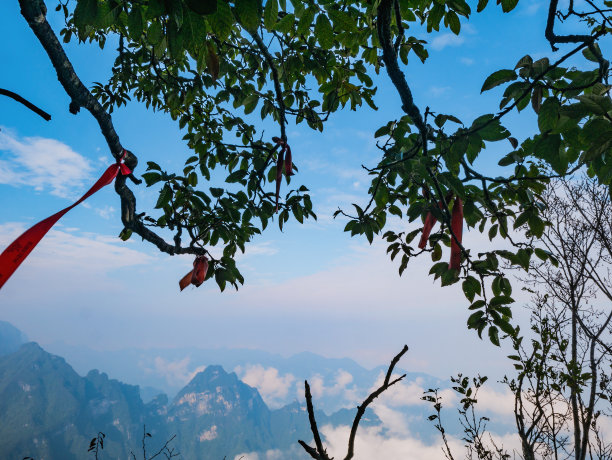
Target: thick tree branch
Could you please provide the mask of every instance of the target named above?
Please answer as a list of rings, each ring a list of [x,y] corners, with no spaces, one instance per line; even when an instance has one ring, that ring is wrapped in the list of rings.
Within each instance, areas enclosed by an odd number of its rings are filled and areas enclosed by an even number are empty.
[[[559,49],[554,45],[557,43],[591,43],[594,41],[594,37],[589,35],[569,35],[559,36],[554,33],[553,29],[558,7],[558,0],[551,0],[550,2],[546,28],[545,31],[545,37],[549,42],[553,51],[557,51]]]
[[[111,117],[80,80],[53,30],[46,19],[46,7],[43,0],[19,0],[22,14],[46,51],[56,71],[59,81],[68,95],[71,99],[70,111],[75,114],[80,106],[86,108],[96,120],[113,156],[118,160],[122,157],[124,149],[115,130]],[[124,226],[156,246],[162,251],[171,255],[178,254],[187,254],[204,255],[208,253],[205,249],[192,246],[180,248],[168,243],[158,235],[147,228],[139,219],[136,213],[136,200],[133,193],[126,184],[126,176],[118,175],[115,181],[115,189],[121,200],[121,218]],[[137,157],[128,150],[123,162],[133,171],[138,163]],[[131,179],[137,183],[142,182],[130,175]]]
[[[408,85],[404,74],[399,67],[397,60],[397,55],[391,39],[391,32],[390,28],[391,16],[394,0],[382,0],[378,7],[377,22],[377,30],[379,41],[381,45],[383,53],[382,57],[388,74],[399,94],[404,112],[409,115],[423,138],[425,145],[427,130],[422,114],[414,102],[412,93]]]

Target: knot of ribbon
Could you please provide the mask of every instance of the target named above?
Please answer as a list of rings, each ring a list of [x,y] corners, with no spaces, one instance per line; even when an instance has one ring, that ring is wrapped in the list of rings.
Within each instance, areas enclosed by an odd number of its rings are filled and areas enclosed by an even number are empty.
[[[179,282],[179,286],[181,291],[185,289],[189,284],[193,284],[194,286],[199,287],[205,280],[209,264],[208,259],[204,256],[197,256],[193,263],[194,268],[182,278]]]
[[[121,157],[113,164],[109,166],[99,179],[95,183],[78,201],[56,213],[39,222],[27,230],[7,247],[0,255],[0,289],[2,287],[45,235],[62,216],[105,186],[113,182],[119,173],[123,175],[129,175],[133,172],[123,162],[127,154],[127,150],[123,149]]]
[[[122,175],[130,175],[132,172],[128,166],[124,163],[125,158],[127,155],[128,151],[124,148],[121,156],[117,161],[116,163],[119,167],[119,169]]]
[[[286,141],[278,137],[272,137],[273,142],[282,147],[278,155],[276,174],[276,192],[275,197],[276,203],[275,212],[278,212],[278,204],[281,180],[282,180],[283,164],[286,176],[290,176],[293,175],[293,169],[291,148]]]

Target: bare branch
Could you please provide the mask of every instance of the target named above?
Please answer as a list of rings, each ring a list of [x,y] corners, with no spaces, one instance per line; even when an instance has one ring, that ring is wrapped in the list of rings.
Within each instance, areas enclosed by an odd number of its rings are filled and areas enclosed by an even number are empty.
[[[11,98],[22,104],[40,116],[47,121],[51,121],[51,115],[41,109],[29,101],[18,94],[11,91],[0,88],[0,94]]]

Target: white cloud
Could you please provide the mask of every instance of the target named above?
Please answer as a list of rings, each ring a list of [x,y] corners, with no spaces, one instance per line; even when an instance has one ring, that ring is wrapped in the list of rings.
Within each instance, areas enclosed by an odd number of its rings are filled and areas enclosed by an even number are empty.
[[[190,361],[190,357],[186,357],[181,360],[175,361],[166,360],[162,357],[156,356],[153,362],[153,367],[144,368],[145,373],[151,373],[159,375],[166,379],[169,385],[175,387],[180,387],[185,385],[198,373],[204,370],[206,366],[198,366],[193,370],[189,370]]]
[[[272,246],[273,242],[264,242],[262,243],[250,243],[244,248],[246,249],[244,255],[240,252],[237,253],[237,258],[249,256],[253,256],[272,255],[278,253],[278,249]]]
[[[445,33],[435,37],[431,43],[431,48],[437,51],[439,51],[449,46],[454,47],[459,46],[463,44],[465,40],[463,36],[459,36],[452,33]]]
[[[102,208],[95,208],[95,212],[101,217],[104,219],[110,219],[114,214],[116,210],[113,206],[107,205]]]
[[[157,259],[145,253],[129,247],[133,242],[123,242],[115,236],[109,236],[92,233],[81,232],[73,228],[67,229],[60,227],[50,230],[15,273],[7,285],[11,289],[11,285],[31,296],[37,295],[37,291],[26,288],[30,284],[32,279],[36,279],[38,288],[43,292],[47,286],[56,288],[59,284],[73,291],[90,290],[94,289],[108,291],[108,287],[117,287],[116,281],[111,281],[112,274],[118,269],[152,264]],[[23,223],[0,223],[0,248],[4,248],[27,229]]]
[[[87,159],[73,150],[67,145],[57,140],[39,137],[30,137],[20,138],[11,131],[3,127],[0,131],[0,184],[5,184],[13,186],[29,186],[38,191],[48,191],[53,195],[66,198],[74,198],[77,192],[82,192],[85,180],[90,178],[92,167]]]
[[[441,460],[445,458],[439,444],[428,445],[419,440],[409,436],[383,436],[381,427],[361,427],[357,433],[355,444],[355,460],[373,459],[377,458],[386,459],[420,460],[424,459],[433,460]],[[330,457],[343,458],[346,453],[350,428],[345,426],[334,428],[328,425],[321,429],[324,436],[327,449]],[[461,441],[450,437],[450,444],[457,452],[462,448]]]
[[[267,405],[273,409],[280,408],[285,404],[285,400],[295,379],[291,373],[280,375],[277,369],[272,367],[265,368],[259,365],[238,366],[234,370],[243,382],[257,389]]]
[[[484,386],[479,389],[477,396],[477,409],[480,411],[485,411],[510,417],[513,417],[514,411],[514,397],[510,391],[506,388],[501,391],[496,391],[488,386]]]
[[[475,62],[475,60],[471,58],[466,57],[462,57],[459,59],[461,63],[467,66],[470,66],[474,64]]]
[[[342,369],[339,369],[336,374],[332,386],[326,386],[323,377],[318,374],[311,376],[308,380],[312,396],[316,399],[323,397],[337,396],[341,395],[343,399],[356,403],[358,402],[357,389],[355,385],[348,387],[355,380],[350,373]],[[303,394],[303,389],[298,384],[297,391],[298,397],[301,398]]]
[[[286,458],[285,453],[279,450],[275,449],[273,450],[269,450],[264,453],[245,453],[239,454],[234,457],[234,460],[283,460]]]
[[[427,444],[408,433],[402,435],[396,434],[389,436],[383,435],[383,427],[360,427],[357,433],[355,444],[355,460],[376,459],[389,459],[420,460],[424,459],[433,460],[441,460],[446,458],[442,450],[442,441]],[[321,431],[325,438],[325,445],[330,456],[336,458],[343,458],[346,454],[350,428],[346,426],[334,427],[328,425],[322,427]],[[515,451],[520,452],[520,442],[517,435],[508,434],[501,436],[493,436],[495,443],[499,446],[503,446],[510,452]],[[463,441],[447,434],[449,446],[455,458],[463,458],[465,449]]]

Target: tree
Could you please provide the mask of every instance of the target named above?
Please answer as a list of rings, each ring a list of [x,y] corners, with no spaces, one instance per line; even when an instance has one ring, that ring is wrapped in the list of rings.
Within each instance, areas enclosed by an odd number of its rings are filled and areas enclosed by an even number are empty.
[[[44,1],[20,0],[22,14],[47,52],[69,99],[72,114],[85,107],[97,120],[113,157],[135,170],[138,157],[122,145],[111,119],[112,110],[134,98],[154,110],[165,111],[185,130],[184,138],[194,154],[185,160],[183,172],[169,172],[150,161],[143,176],[147,186],[161,186],[154,212],[139,212],[127,179],[138,185],[136,175],[118,176],[114,186],[121,200],[123,240],[135,233],[167,254],[194,254],[196,269],[186,280],[197,285],[213,276],[221,288],[245,282],[233,257],[275,217],[280,227],[293,215],[299,222],[315,216],[306,186],[291,189],[280,199],[283,177],[289,182],[296,168],[285,129],[290,118],[321,131],[330,114],[349,104],[353,110],[366,103],[374,107],[372,73],[383,67],[402,102],[404,116],[384,124],[375,134],[382,138],[380,162],[369,170],[373,177],[368,204],[355,206],[355,212],[337,211],[349,219],[345,230],[373,241],[374,235],[383,232],[388,214],[426,222],[409,233],[384,232],[392,259],[401,254],[400,275],[411,258],[429,253],[434,263],[430,271],[444,286],[460,281],[473,310],[467,325],[498,345],[500,332],[512,335],[511,284],[500,267],[500,259],[527,270],[533,254],[546,261],[551,255],[536,245],[545,228],[540,196],[549,180],[585,168],[604,185],[610,184],[611,108],[608,83],[609,65],[597,44],[610,31],[607,4],[590,1],[579,11],[572,1],[563,11],[556,0],[550,0],[545,33],[553,51],[570,46],[558,60],[523,58],[512,68],[496,71],[484,81],[482,92],[507,83],[498,112],[482,115],[468,125],[452,115],[417,108],[400,66],[412,52],[424,62],[427,57],[426,43],[406,33],[418,23],[430,32],[447,26],[455,35],[461,33],[460,17],[469,18],[473,9],[463,0],[445,2],[396,0],[331,2],[326,1],[244,0],[80,0],[56,5],[66,18],[63,40],[91,41],[103,47],[110,38],[119,42],[111,79],[88,90],[79,79],[48,21]],[[511,242],[513,251],[497,249],[478,254],[462,245],[463,221],[469,226]],[[519,142],[501,122],[509,112],[525,110],[530,104],[538,116],[538,134]],[[508,173],[492,178],[478,168],[476,160],[490,143],[506,141],[510,151],[498,161]],[[279,135],[263,139],[250,115],[260,105],[259,117],[276,122]],[[556,35],[555,23],[579,20],[585,34]],[[226,170],[227,188],[201,187],[215,170]],[[518,0],[498,1],[504,13],[514,9]],[[518,239],[512,230],[527,224],[526,238]],[[580,69],[562,66],[581,54]],[[443,246],[450,246],[450,263],[441,261]],[[223,256],[215,259],[208,249],[222,246]],[[495,6],[479,0],[476,11]],[[430,234],[436,221],[442,222],[439,231]],[[416,248],[411,243],[420,232],[422,237]],[[275,192],[265,186],[275,182]]]
[[[417,107],[401,67],[413,54],[423,62],[428,58],[426,43],[407,33],[418,24],[429,32],[445,27],[460,35],[461,20],[474,14],[465,0],[292,1],[278,0],[83,0],[56,6],[66,17],[63,40],[91,41],[104,46],[111,37],[118,45],[113,74],[107,83],[95,85],[90,91],[80,81],[47,19],[43,0],[20,0],[21,12],[47,52],[70,99],[70,112],[85,108],[96,118],[113,156],[133,170],[138,166],[137,155],[123,147],[111,119],[112,110],[134,98],[155,110],[166,112],[185,130],[185,141],[193,151],[182,172],[169,172],[149,161],[143,177],[147,186],[160,186],[155,212],[138,212],[128,180],[140,184],[134,175],[118,176],[114,184],[122,205],[123,239],[135,233],[167,254],[192,254],[197,257],[195,270],[187,280],[197,284],[214,277],[221,289],[244,281],[234,261],[235,253],[275,218],[281,228],[292,215],[299,222],[315,216],[306,186],[279,193],[295,170],[286,126],[290,119],[320,131],[332,113],[348,105],[356,111],[364,102],[374,107],[372,75],[383,68],[402,102],[403,116],[383,124],[376,132],[382,153],[379,163],[368,169],[372,177],[369,203],[336,213],[348,219],[345,231],[372,239],[382,232],[392,259],[402,255],[398,272],[402,273],[411,258],[429,254],[434,262],[430,272],[445,285],[461,282],[472,311],[467,325],[497,345],[504,334],[521,347],[521,336],[512,322],[512,288],[506,268],[530,269],[538,260],[559,265],[559,255],[543,242],[548,223],[545,193],[550,180],[584,170],[608,191],[612,177],[612,102],[609,96],[609,64],[598,45],[610,32],[609,2],[589,0],[579,6],[570,0],[564,10],[556,0],[549,0],[544,34],[558,58],[534,60],[528,55],[486,78],[481,91],[505,86],[500,106],[466,124],[453,114]],[[519,142],[502,122],[511,111],[531,110],[538,115],[537,133]],[[463,222],[494,239],[505,239],[512,248],[479,252],[462,244]],[[506,174],[493,177],[479,167],[477,158],[494,142],[503,142],[508,152],[498,160]],[[566,369],[571,409],[581,405],[576,385],[595,382],[593,375],[583,377],[574,367]],[[383,232],[388,215],[425,222],[407,233]],[[253,113],[259,105],[259,116],[278,125],[278,135],[266,139],[257,131]],[[204,188],[201,184],[221,169],[226,173],[227,188]],[[475,12],[488,8],[514,9],[519,0],[498,0],[497,5],[478,0]],[[580,34],[558,35],[554,28],[564,21],[583,27]],[[588,410],[579,433],[581,453],[594,412]],[[588,264],[589,283],[601,290],[606,281]],[[594,345],[597,333],[587,327],[582,333]],[[223,257],[215,259],[208,249],[223,246]],[[450,247],[450,262],[442,261],[443,246]],[[577,310],[570,310],[570,319],[579,325]],[[432,233],[436,221],[442,222],[438,231]],[[567,361],[576,365],[576,355]]]
[[[611,379],[612,359],[612,299],[610,295],[612,260],[612,205],[608,190],[587,178],[582,180],[555,180],[542,197],[546,206],[541,214],[549,223],[542,236],[541,244],[558,261],[556,265],[543,262],[532,263],[528,274],[523,280],[524,286],[533,296],[530,305],[530,330],[524,335],[512,337],[513,354],[508,356],[515,369],[515,375],[505,375],[503,382],[514,396],[514,416],[523,458],[527,460],[569,458],[580,460],[588,458],[612,459],[612,443],[603,437],[601,427],[612,418],[612,383]],[[462,407],[459,411],[471,459],[513,458],[487,436],[486,424],[488,418],[476,416],[477,392],[484,382],[484,378],[472,379],[460,375],[452,379],[455,390],[461,398]],[[441,400],[434,389],[423,397],[434,405],[436,428],[445,436],[441,417]],[[447,458],[454,458],[450,448],[443,437]]]

